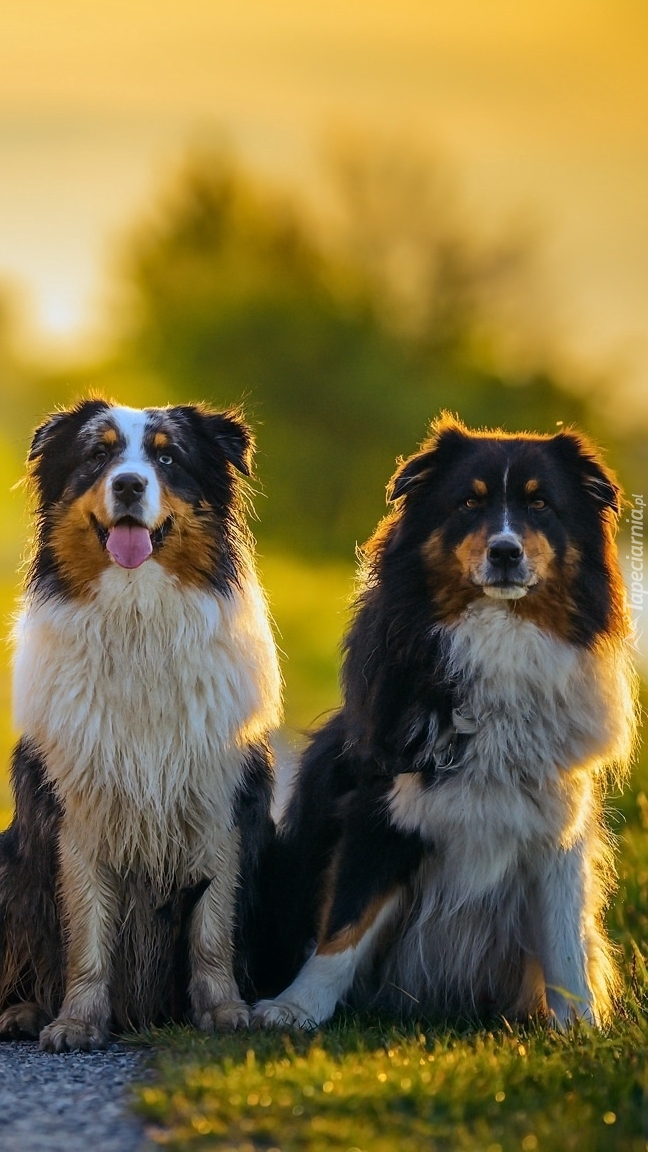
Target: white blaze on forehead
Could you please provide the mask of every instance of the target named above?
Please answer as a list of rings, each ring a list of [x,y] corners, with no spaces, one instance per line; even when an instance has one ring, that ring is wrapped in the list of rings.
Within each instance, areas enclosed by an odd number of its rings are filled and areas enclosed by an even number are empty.
[[[143,410],[126,407],[115,407],[110,410],[110,417],[125,442],[125,451],[124,460],[140,461],[146,463],[143,443],[146,426],[150,415]]]
[[[503,480],[503,519],[501,529],[501,533],[511,533],[511,528],[508,512],[507,493],[507,487],[510,463],[508,461],[504,469]]]
[[[113,494],[112,483],[117,476],[131,472],[146,481],[146,488],[140,504],[143,518],[147,527],[152,528],[157,525],[161,512],[161,495],[160,486],[156,471],[145,451],[144,441],[150,415],[147,411],[126,407],[113,407],[107,413],[124,442],[124,447],[118,458],[108,471],[106,476],[105,493],[106,506],[109,517],[114,520],[117,513],[117,505]]]

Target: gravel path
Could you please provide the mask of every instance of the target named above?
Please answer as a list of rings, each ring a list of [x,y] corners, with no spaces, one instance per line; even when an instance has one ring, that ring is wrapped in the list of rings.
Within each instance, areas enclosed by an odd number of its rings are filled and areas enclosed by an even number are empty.
[[[0,1048],[0,1152],[146,1152],[153,1147],[145,1138],[142,1123],[128,1113],[129,1085],[144,1074],[144,1054],[117,1042],[104,1051],[56,1055],[41,1052],[35,1042],[2,1042]]]

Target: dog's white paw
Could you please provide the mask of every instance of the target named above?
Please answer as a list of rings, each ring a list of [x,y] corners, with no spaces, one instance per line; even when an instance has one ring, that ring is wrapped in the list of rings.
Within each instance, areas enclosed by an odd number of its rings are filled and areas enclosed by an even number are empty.
[[[573,1002],[555,1006],[549,1008],[548,1019],[549,1026],[555,1030],[564,1033],[577,1024],[584,1024],[591,1027],[598,1027],[599,1023],[591,1005],[582,1002],[577,1005]]]
[[[261,1000],[252,1008],[251,1026],[258,1029],[279,1028],[299,1028],[305,1030],[313,1030],[318,1026],[318,1022],[305,1010],[295,1003],[279,999],[275,1000]]]
[[[250,1008],[246,1003],[240,1000],[224,1001],[197,1015],[195,1021],[197,1027],[204,1032],[222,1031],[232,1031],[248,1028],[250,1023]]]
[[[59,1017],[41,1031],[40,1036],[40,1047],[45,1051],[56,1053],[79,1050],[90,1051],[105,1047],[108,1039],[107,1032],[98,1025],[72,1018]]]
[[[47,1023],[51,1017],[34,1003],[30,1002],[25,1002],[8,1007],[0,1016],[0,1034],[8,1035],[15,1038],[22,1037],[37,1038],[40,1032]]]

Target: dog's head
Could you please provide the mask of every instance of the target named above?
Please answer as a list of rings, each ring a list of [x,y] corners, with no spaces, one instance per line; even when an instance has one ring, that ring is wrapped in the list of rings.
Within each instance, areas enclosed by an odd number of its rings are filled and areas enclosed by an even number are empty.
[[[427,572],[440,618],[448,621],[458,616],[473,600],[483,597],[510,602],[518,613],[565,635],[576,637],[584,630],[583,614],[601,622],[620,601],[618,566],[612,550],[612,538],[620,503],[619,486],[592,446],[581,435],[567,430],[554,436],[518,435],[470,431],[457,421],[444,416],[436,425],[421,451],[401,465],[392,480],[390,494],[398,508],[391,534],[393,547],[410,546],[418,550]]]
[[[32,579],[54,578],[72,593],[83,593],[103,571],[114,565],[135,572],[152,559],[173,573],[182,583],[215,585],[236,575],[232,570],[238,525],[237,474],[249,475],[252,450],[252,434],[236,413],[217,413],[199,405],[140,410],[113,405],[103,400],[87,400],[68,410],[54,414],[36,430],[28,457],[38,501],[39,535]]]

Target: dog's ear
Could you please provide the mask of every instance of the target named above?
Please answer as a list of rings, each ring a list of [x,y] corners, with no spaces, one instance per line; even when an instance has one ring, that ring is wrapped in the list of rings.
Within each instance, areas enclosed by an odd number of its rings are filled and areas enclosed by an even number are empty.
[[[596,461],[590,461],[583,479],[583,485],[593,498],[602,506],[610,510],[617,517],[621,514],[622,490],[610,471]]]
[[[94,397],[80,401],[73,407],[50,414],[36,429],[33,435],[27,460],[31,464],[39,460],[48,445],[58,441],[66,441],[74,438],[83,425],[93,416],[107,409],[110,405],[103,398]]]
[[[250,476],[254,451],[254,439],[251,430],[242,418],[238,411],[228,411],[217,414],[211,414],[207,416],[210,434],[228,461],[244,476]]]
[[[622,501],[622,491],[613,472],[607,468],[595,446],[581,433],[570,429],[558,433],[551,442],[561,458],[576,466],[580,476],[582,485],[591,498],[596,502],[601,511],[607,510],[615,517],[620,516]]]
[[[467,429],[459,420],[445,413],[432,424],[430,435],[423,444],[420,451],[400,464],[387,486],[387,501],[393,502],[415,491],[419,485],[437,471],[441,463],[460,452],[469,442],[470,438]]]
[[[431,473],[434,467],[434,451],[421,452],[401,463],[387,486],[387,501],[393,502],[410,493],[412,489]]]
[[[106,400],[93,398],[81,401],[71,408],[53,413],[37,427],[33,435],[27,459],[29,474],[39,492],[39,499],[49,505],[57,502],[64,492],[70,470],[74,463],[74,451],[79,432],[90,419],[111,407]]]
[[[57,434],[68,419],[70,414],[66,411],[61,411],[52,415],[36,428],[33,435],[28,455],[28,463],[32,464],[41,456],[46,447],[46,445],[55,439]]]
[[[236,470],[246,477],[250,475],[254,450],[254,436],[237,408],[221,412],[217,412],[202,404],[180,405],[169,409],[169,416],[190,428],[197,433],[211,458],[223,456]]]

